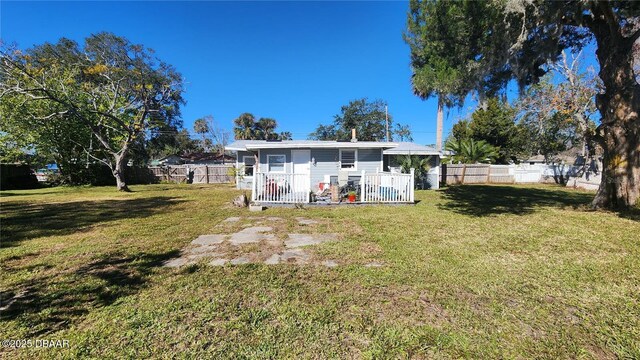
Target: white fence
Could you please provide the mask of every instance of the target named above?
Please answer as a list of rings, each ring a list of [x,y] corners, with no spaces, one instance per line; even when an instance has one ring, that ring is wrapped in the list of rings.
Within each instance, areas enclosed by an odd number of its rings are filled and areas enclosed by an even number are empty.
[[[393,173],[377,173],[367,174],[363,171],[361,176],[360,189],[360,201],[367,203],[391,203],[414,202],[414,168],[409,174]]]
[[[514,165],[462,164],[442,164],[441,181],[447,184],[473,184],[496,183],[514,183],[518,184],[537,183],[556,183],[574,187],[589,189],[597,189],[600,183],[601,174],[599,170],[603,167],[601,163],[592,162],[589,166],[561,164],[522,164]]]
[[[306,174],[278,173],[256,173],[253,178],[252,189],[252,202],[263,203],[308,203],[310,198],[310,176]]]

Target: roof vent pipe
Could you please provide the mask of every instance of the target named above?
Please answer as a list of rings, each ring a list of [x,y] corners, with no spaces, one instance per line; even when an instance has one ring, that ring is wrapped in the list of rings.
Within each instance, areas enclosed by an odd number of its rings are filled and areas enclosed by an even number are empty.
[[[356,130],[357,129],[353,128],[351,130],[351,142],[357,142],[356,134]]]

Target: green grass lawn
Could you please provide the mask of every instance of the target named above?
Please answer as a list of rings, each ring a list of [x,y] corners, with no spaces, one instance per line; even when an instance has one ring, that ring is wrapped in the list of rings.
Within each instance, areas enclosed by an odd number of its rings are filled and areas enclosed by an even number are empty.
[[[418,191],[416,206],[355,206],[301,209],[276,208],[257,214],[229,206],[238,192],[226,186],[153,185],[132,187],[133,193],[116,193],[113,188],[61,188],[1,192],[0,307],[14,302],[0,313],[0,339],[69,339],[69,349],[0,349],[0,358],[119,357],[256,358],[640,358],[640,212],[620,214],[586,211],[593,194],[555,187],[477,186],[454,187],[440,191]],[[176,269],[161,267],[164,261],[176,256],[195,236],[217,232],[216,225],[229,216],[278,216],[293,222],[300,216],[323,221],[331,232],[340,232],[342,239],[313,247],[316,258],[342,259],[342,267],[255,264],[217,267],[200,264]],[[382,267],[363,267],[370,261],[382,263]]]

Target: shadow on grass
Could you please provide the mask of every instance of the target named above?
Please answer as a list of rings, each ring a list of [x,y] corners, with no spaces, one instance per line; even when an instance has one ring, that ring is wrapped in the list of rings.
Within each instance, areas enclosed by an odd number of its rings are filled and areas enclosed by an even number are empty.
[[[184,201],[168,197],[153,197],[137,199],[81,201],[60,203],[36,203],[19,201],[3,203],[1,210],[2,232],[0,240],[0,248],[14,246],[25,239],[57,235],[64,235],[82,231],[91,226],[102,223],[123,219],[146,217],[164,211],[169,207]]]
[[[20,197],[29,196],[39,196],[43,195],[60,194],[58,193],[60,192],[51,190],[47,191],[42,191],[40,190],[45,190],[48,188],[42,188],[38,189],[25,191],[24,190],[20,191],[20,190],[16,192],[15,190],[6,190],[0,191],[0,198],[6,197],[17,196],[22,196]]]
[[[24,328],[30,329],[28,336],[37,336],[68,328],[75,323],[74,320],[96,309],[110,305],[122,297],[134,294],[145,285],[154,268],[161,266],[163,262],[178,255],[178,250],[158,254],[148,253],[141,253],[135,256],[118,254],[109,254],[102,258],[81,267],[70,273],[62,273],[58,272],[54,275],[35,277],[6,291],[0,292],[1,303],[0,320],[18,320]]]
[[[593,198],[592,194],[548,188],[550,189],[509,186],[467,185],[450,186],[443,191],[446,202],[437,206],[441,209],[451,211],[462,214],[479,217],[500,214],[526,215],[535,212],[538,208],[549,207],[564,208],[568,207],[575,208],[588,205]]]
[[[631,209],[618,212],[618,216],[624,218],[640,222],[640,208],[636,207],[636,208]]]

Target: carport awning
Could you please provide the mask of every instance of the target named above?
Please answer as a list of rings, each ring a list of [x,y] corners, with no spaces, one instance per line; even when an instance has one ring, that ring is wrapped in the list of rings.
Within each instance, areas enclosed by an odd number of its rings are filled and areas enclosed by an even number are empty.
[[[386,149],[383,152],[384,155],[436,155],[440,156],[441,154],[433,148],[431,147],[408,142],[400,142],[397,146],[392,148]]]

